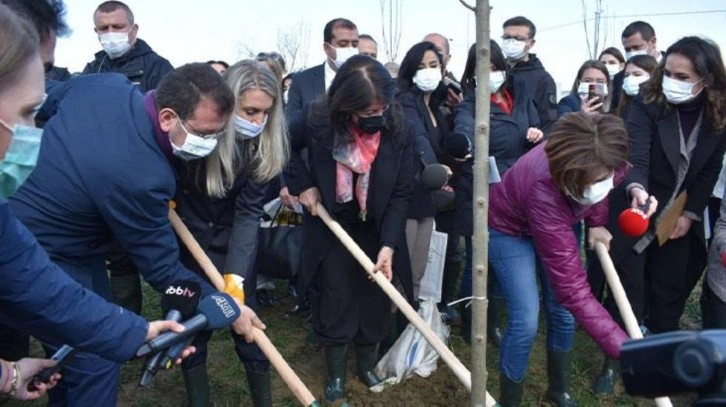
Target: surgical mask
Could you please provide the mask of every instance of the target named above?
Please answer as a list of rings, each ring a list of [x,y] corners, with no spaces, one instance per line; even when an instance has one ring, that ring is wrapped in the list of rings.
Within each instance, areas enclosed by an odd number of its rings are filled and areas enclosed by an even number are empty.
[[[286,105],[288,102],[288,100],[289,90],[285,90],[283,93],[283,100]]]
[[[501,49],[505,57],[510,60],[518,60],[523,59],[527,52],[526,47],[526,41],[520,41],[513,38],[505,39],[502,43]]]
[[[423,92],[428,93],[433,92],[437,87],[442,78],[441,68],[437,67],[435,68],[429,68],[419,69],[416,73],[412,80],[415,85]]]
[[[0,124],[12,133],[10,143],[4,159],[0,163],[0,197],[6,199],[16,191],[27,179],[35,168],[38,159],[43,130],[40,128],[31,127],[23,125],[16,125],[12,127],[0,119]]]
[[[265,114],[263,121],[260,125],[258,125],[239,116],[240,115],[235,115],[234,122],[236,133],[245,139],[255,138],[261,134],[267,124],[268,116],[269,115]]]
[[[177,147],[173,142],[171,142],[173,154],[182,160],[189,161],[203,158],[209,155],[216,148],[217,142],[216,137],[205,138],[188,132],[182,123],[180,119],[178,119],[181,126],[187,135],[184,143],[181,147]]]
[[[605,66],[608,72],[611,81],[614,77],[616,75],[620,72],[620,65],[618,64],[605,64]]]
[[[648,53],[647,49],[642,49],[644,50],[626,51],[626,60],[630,60],[633,57],[639,55],[648,55]]]
[[[588,96],[589,94],[589,89],[590,85],[593,85],[594,83],[585,82],[581,82],[578,87],[578,94],[582,96]],[[606,97],[608,94],[608,90],[607,86],[604,86],[600,89],[602,89],[602,94],[597,96],[599,96]]]
[[[624,78],[622,88],[625,93],[629,96],[633,97],[638,95],[640,88],[640,84],[644,83],[650,79],[650,75],[646,75],[636,76],[631,75]]]
[[[668,102],[674,104],[680,104],[688,102],[694,99],[699,94],[693,94],[692,92],[695,85],[703,79],[693,83],[678,80],[665,76],[664,75],[662,85],[662,91]]]
[[[605,199],[614,187],[614,174],[612,174],[606,179],[595,183],[587,187],[584,192],[582,199],[572,198],[582,205],[593,205],[598,203]]]
[[[129,42],[128,32],[110,32],[99,35],[99,40],[104,51],[108,54],[110,59],[115,59],[124,55],[130,50],[131,46]]]
[[[358,127],[364,132],[368,134],[374,134],[384,129],[387,123],[387,120],[385,116],[372,116],[368,117],[358,117]]]
[[[489,83],[491,93],[495,93],[498,92],[500,88],[506,79],[506,75],[505,71],[496,71],[494,72],[490,72],[490,76]]]
[[[357,47],[345,47],[341,48],[333,47],[336,52],[336,57],[334,61],[335,65],[339,68],[351,57],[360,53]]]

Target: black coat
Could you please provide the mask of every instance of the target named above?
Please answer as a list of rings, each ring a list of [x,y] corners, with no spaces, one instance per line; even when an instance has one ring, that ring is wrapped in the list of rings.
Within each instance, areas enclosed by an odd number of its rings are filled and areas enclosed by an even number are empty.
[[[616,110],[619,104],[621,96],[623,92],[622,87],[624,79],[624,70],[617,73],[614,77],[612,81],[612,85],[610,90],[611,92],[611,111]]]
[[[389,245],[395,248],[393,263],[394,276],[399,278],[411,301],[413,297],[411,271],[405,236],[405,225],[413,187],[413,170],[412,131],[402,119],[400,126],[395,132],[383,131],[376,158],[372,165],[367,207],[377,225],[380,245]],[[336,163],[332,155],[334,138],[327,115],[311,117],[307,112],[301,112],[290,120],[291,159],[284,172],[290,193],[295,196],[312,187],[317,187],[320,192],[322,205],[331,213],[336,206]],[[303,225],[303,255],[302,286],[307,287],[336,238],[320,218],[312,216],[305,210]],[[301,158],[300,153],[306,147],[308,151],[308,164]],[[322,104],[313,104],[310,109],[323,110]],[[389,121],[394,113],[389,111]]]
[[[523,85],[526,92],[531,95],[539,117],[540,127],[546,135],[557,118],[557,94],[556,85],[551,75],[546,71],[541,62],[534,54],[529,54],[528,61],[518,61],[512,68],[510,72],[516,86]]]
[[[302,112],[306,104],[314,101],[325,93],[325,64],[327,61],[322,64],[318,65],[295,74],[288,94],[288,101],[285,107],[287,117],[294,117],[298,112]]]
[[[90,74],[112,72],[123,74],[144,93],[157,87],[162,78],[174,70],[170,62],[153,51],[147,43],[140,39],[137,39],[135,44],[127,54],[115,59],[111,59],[105,51],[100,51],[95,54],[95,59],[87,64],[82,73],[85,74]]]

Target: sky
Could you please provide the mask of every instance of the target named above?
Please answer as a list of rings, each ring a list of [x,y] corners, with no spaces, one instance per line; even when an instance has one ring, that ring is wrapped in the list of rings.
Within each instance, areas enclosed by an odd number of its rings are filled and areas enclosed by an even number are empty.
[[[324,24],[333,18],[344,17],[353,21],[362,33],[371,34],[379,43],[379,61],[388,62],[388,57],[380,45],[383,41],[382,31],[381,0],[256,0],[127,0],[139,26],[139,37],[176,67],[185,63],[220,59],[231,63],[249,57],[249,53],[276,51],[279,33],[292,34],[300,38],[307,51],[305,65],[309,67],[323,62],[325,58],[322,48]],[[593,38],[593,23],[597,0],[490,0],[491,11],[490,36],[498,41],[502,33],[502,23],[508,18],[519,15],[527,16],[537,26],[536,43],[532,51],[536,53],[561,90],[569,89],[580,66],[589,56],[586,38]],[[726,43],[726,0],[602,0],[601,50],[612,45],[621,49],[620,36],[625,26],[635,20],[645,20],[655,28],[659,49],[665,50],[669,44],[686,35],[706,36],[724,47]],[[462,72],[469,46],[475,41],[475,24],[474,13],[462,6],[459,0],[398,0],[401,4],[400,44],[396,61],[400,63],[408,49],[430,32],[439,32],[450,39],[452,59],[449,68],[458,78]],[[72,30],[71,36],[58,40],[55,65],[67,67],[73,72],[80,71],[101,47],[93,30],[93,13],[100,0],[65,0],[68,10],[66,20]],[[587,18],[589,36],[585,35],[583,18]],[[298,59],[296,69],[301,67]]]

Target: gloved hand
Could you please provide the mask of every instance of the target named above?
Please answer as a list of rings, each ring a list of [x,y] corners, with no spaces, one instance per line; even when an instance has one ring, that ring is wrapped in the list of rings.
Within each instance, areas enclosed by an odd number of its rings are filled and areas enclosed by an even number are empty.
[[[464,135],[459,133],[453,133],[444,138],[444,147],[448,153],[458,160],[463,160],[468,159],[471,155],[472,151],[472,147],[470,142],[468,138]]]

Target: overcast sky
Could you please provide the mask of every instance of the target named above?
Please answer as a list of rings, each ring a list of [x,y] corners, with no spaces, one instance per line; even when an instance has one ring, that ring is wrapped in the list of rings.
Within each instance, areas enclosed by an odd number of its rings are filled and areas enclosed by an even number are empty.
[[[260,1],[238,0],[127,0],[140,27],[139,34],[152,48],[176,66],[189,62],[219,59],[232,63],[245,57],[247,52],[273,51],[277,49],[278,33],[300,27],[308,39],[307,66],[319,64],[324,60],[322,32],[326,22],[337,17],[345,17],[356,23],[360,33],[366,33],[383,42],[380,0],[272,0]],[[583,21],[582,0],[489,0],[493,9],[491,15],[491,36],[498,40],[502,33],[501,24],[510,17],[523,14],[537,25],[535,52],[561,88],[569,89],[579,66],[589,57]],[[638,19],[648,21],[655,28],[660,49],[665,50],[669,44],[686,35],[697,35],[711,38],[722,46],[726,46],[726,0],[694,0],[687,2],[672,0],[603,0],[603,44],[621,48],[620,35],[627,24]],[[457,76],[461,74],[468,48],[475,39],[474,14],[455,0],[400,0],[402,4],[401,38],[397,61],[401,61],[407,50],[429,32],[440,32],[451,39],[451,69]],[[80,71],[100,48],[93,26],[93,13],[100,0],[66,0],[68,10],[67,21],[73,31],[70,37],[58,40],[56,65],[68,67],[72,71]],[[591,20],[594,16],[596,0],[584,0],[588,8],[586,16]],[[389,58],[379,46],[379,60],[386,62]],[[589,30],[591,39],[593,28],[590,21]]]

